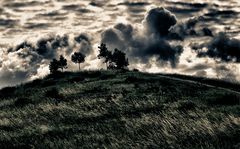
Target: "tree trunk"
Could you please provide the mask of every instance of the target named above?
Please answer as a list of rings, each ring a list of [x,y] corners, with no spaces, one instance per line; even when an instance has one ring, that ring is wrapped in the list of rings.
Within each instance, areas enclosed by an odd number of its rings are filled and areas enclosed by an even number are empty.
[[[79,72],[80,70],[80,62],[79,64]]]

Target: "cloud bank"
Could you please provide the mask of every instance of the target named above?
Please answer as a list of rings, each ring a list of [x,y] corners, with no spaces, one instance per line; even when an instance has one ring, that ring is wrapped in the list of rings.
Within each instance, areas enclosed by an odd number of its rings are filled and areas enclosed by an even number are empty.
[[[0,78],[4,81],[1,81],[1,86],[12,85],[27,81],[33,79],[37,78],[42,77],[49,73],[48,66],[50,60],[54,58],[58,58],[60,55],[64,55],[70,62],[70,57],[73,52],[79,51],[87,55],[91,55],[93,49],[90,38],[85,34],[81,34],[71,38],[67,35],[47,35],[46,37],[38,39],[36,42],[32,43],[28,41],[25,41],[13,47],[6,49],[2,49],[0,54],[3,56],[0,59]],[[69,63],[70,69],[71,67],[71,63]]]
[[[215,59],[219,61],[228,62],[232,62],[239,63],[240,61],[240,40],[232,38],[231,38],[227,35],[224,33],[219,33],[218,35],[213,38],[212,39],[210,42],[205,45],[201,45],[199,50],[197,47],[198,58],[199,57],[209,57]]]
[[[226,76],[226,71],[230,72],[234,71],[231,63],[239,63],[239,40],[230,37],[226,35],[217,35],[212,31],[213,27],[206,23],[215,19],[220,22],[226,22],[218,16],[224,16],[230,12],[225,11],[213,13],[210,11],[202,11],[211,7],[206,3],[172,2],[166,2],[168,7],[172,5],[171,9],[167,9],[160,7],[152,9],[145,13],[146,8],[152,3],[142,2],[128,2],[112,4],[111,1],[93,2],[87,3],[82,1],[71,3],[65,2],[54,8],[47,8],[54,5],[50,2],[43,5],[48,9],[38,10],[33,7],[25,8],[31,9],[27,13],[37,12],[31,17],[24,19],[24,17],[0,17],[0,27],[18,27],[15,29],[6,30],[5,34],[17,38],[23,36],[15,36],[15,34],[30,33],[31,37],[35,31],[38,35],[40,30],[56,32],[68,33],[64,35],[44,35],[36,41],[26,41],[6,49],[1,49],[0,66],[0,77],[2,86],[19,83],[40,77],[49,73],[48,68],[49,61],[54,58],[58,58],[61,53],[70,61],[70,55],[76,51],[80,51],[89,57],[84,64],[85,68],[101,68],[101,63],[96,56],[98,51],[97,46],[100,42],[106,43],[110,50],[117,48],[125,52],[129,58],[130,66],[138,68],[142,70],[149,70],[155,67],[157,71],[172,72],[197,75],[200,76],[210,76],[211,73],[220,78],[224,78],[231,75],[232,78],[237,78],[235,73],[230,73]],[[206,44],[200,46],[193,52],[186,43],[193,42],[207,41],[206,39],[212,40]],[[90,36],[86,34],[73,35],[68,32],[78,32],[79,28],[88,33],[95,36]],[[19,8],[15,11],[24,12],[24,6],[16,6],[5,6],[11,8]],[[75,65],[69,62],[69,70],[74,70]],[[61,21],[63,26],[55,26],[60,23]],[[33,6],[39,6],[37,1]],[[130,23],[115,23],[118,22],[129,22]],[[99,37],[100,32],[102,32],[100,38]],[[200,16],[198,13],[203,12]],[[115,8],[112,6],[120,6]],[[105,29],[110,26],[111,28]],[[175,16],[172,12],[175,12]]]

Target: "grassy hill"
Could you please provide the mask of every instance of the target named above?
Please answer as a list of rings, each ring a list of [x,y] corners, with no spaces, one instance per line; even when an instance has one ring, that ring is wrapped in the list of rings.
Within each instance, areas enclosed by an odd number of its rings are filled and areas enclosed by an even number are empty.
[[[223,82],[216,82],[216,80],[207,80],[183,76],[172,75],[150,74],[138,72],[96,71],[87,71],[83,72],[73,73],[68,72],[54,76],[49,76],[20,86],[4,88],[0,92],[0,148],[27,148],[67,148],[158,148],[167,149],[172,148],[183,149],[198,148],[225,149],[240,148],[240,94],[238,91],[240,85]],[[220,87],[216,87],[219,83]]]

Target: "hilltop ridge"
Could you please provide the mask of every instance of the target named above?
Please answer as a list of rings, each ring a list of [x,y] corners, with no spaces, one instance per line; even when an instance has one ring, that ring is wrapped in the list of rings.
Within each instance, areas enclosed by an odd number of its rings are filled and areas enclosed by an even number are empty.
[[[0,134],[0,148],[76,148],[80,147],[93,148],[99,147],[106,148],[137,148],[141,147],[156,148],[219,148],[240,148],[240,118],[240,103],[239,84],[229,83],[211,79],[206,79],[179,75],[153,74],[130,71],[101,71],[66,72],[55,75],[50,75],[42,79],[38,79],[28,83],[14,87],[3,88],[0,92]]]

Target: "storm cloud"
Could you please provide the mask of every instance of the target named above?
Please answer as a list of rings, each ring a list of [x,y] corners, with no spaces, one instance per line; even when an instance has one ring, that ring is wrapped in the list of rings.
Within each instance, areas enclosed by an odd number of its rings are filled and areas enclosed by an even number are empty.
[[[201,49],[197,49],[198,57],[208,57],[220,60],[224,62],[234,62],[239,63],[240,61],[240,40],[232,38],[231,38],[227,35],[224,33],[220,33],[212,39],[207,45],[203,45]]]
[[[169,39],[178,40],[185,40],[185,38],[193,36],[199,36],[197,37],[208,36],[213,36],[213,32],[207,27],[195,27],[202,22],[204,22],[205,18],[200,16],[199,18],[198,16],[196,17],[189,18],[181,22],[178,22],[177,24],[170,28],[170,30],[168,36]]]
[[[174,26],[177,22],[176,16],[166,9],[161,7],[162,8],[155,8],[150,10],[146,16],[143,22],[143,23],[148,31],[151,33],[155,33],[163,36],[167,35],[169,32],[170,27]]]
[[[172,67],[176,67],[177,62],[178,64],[179,57],[183,51],[183,49],[180,45],[176,45],[172,44],[166,40],[163,36],[167,35],[171,26],[175,25],[177,21],[175,16],[167,10],[163,8],[154,8],[149,11],[146,15],[143,21],[142,28],[135,27],[129,24],[123,24],[121,23],[117,24],[112,28],[105,30],[102,34],[102,38],[101,42],[106,44],[112,49],[117,48],[121,50],[126,52],[128,57],[130,57],[129,60],[135,63],[140,62],[145,64],[149,63],[150,59],[155,58],[160,63],[164,64],[169,63]]]
[[[84,33],[82,33],[80,34],[73,39],[77,42],[77,45],[74,45],[78,47],[77,48],[76,52],[80,52],[86,55],[90,55],[93,51],[93,49],[91,41],[92,40],[90,36]]]
[[[60,36],[58,35],[56,36],[52,35],[48,35],[45,37],[43,37],[36,41],[36,43],[30,43],[29,41],[25,41],[19,44],[14,47],[9,48],[8,51],[9,52],[13,52],[18,51],[24,49],[28,49],[26,50],[32,51],[36,53],[40,56],[45,59],[51,59],[56,57],[59,50],[61,51],[62,50],[65,48],[70,48],[69,41],[68,42],[69,38],[67,35]]]

